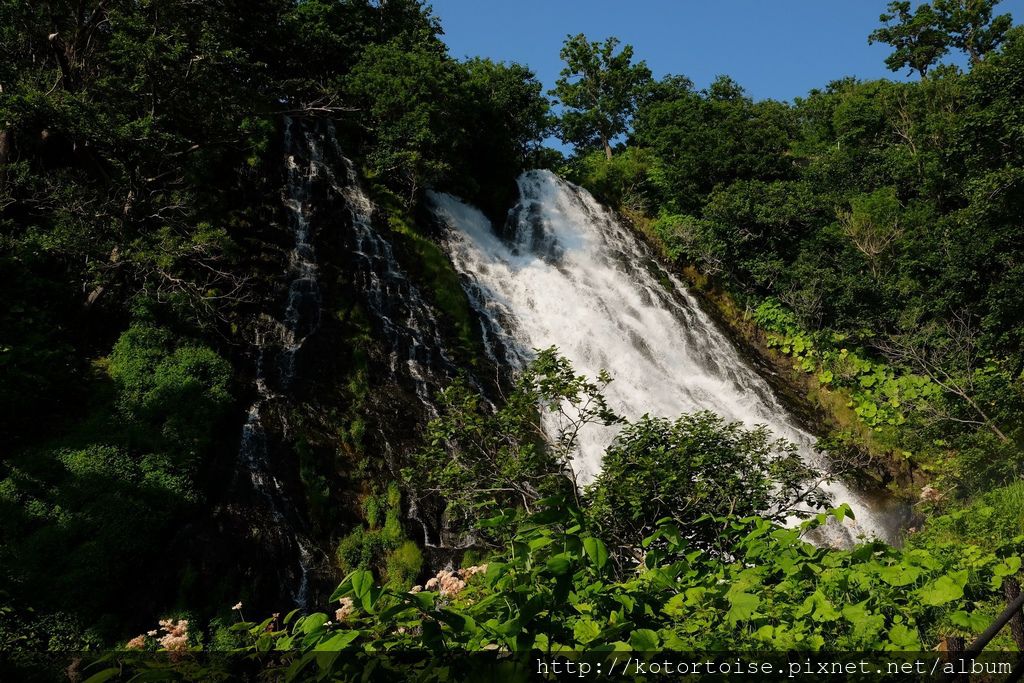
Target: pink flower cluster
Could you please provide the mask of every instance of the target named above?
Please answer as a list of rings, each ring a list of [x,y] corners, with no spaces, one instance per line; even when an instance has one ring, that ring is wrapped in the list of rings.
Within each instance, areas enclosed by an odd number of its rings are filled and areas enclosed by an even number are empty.
[[[920,498],[921,502],[925,502],[934,503],[940,501],[944,496],[939,490],[930,485],[925,485],[920,492]]]
[[[188,620],[177,620],[165,619],[158,622],[165,634],[157,640],[161,647],[168,651],[180,653],[188,649]],[[152,630],[144,634],[139,635],[125,643],[125,649],[138,650],[144,649],[147,644],[149,638],[156,638],[159,632],[158,630]]]
[[[344,597],[339,600],[341,606],[335,612],[336,621],[340,622],[345,620],[354,612],[354,600],[350,597]]]
[[[125,645],[125,649],[134,650],[140,650],[144,648],[146,643],[146,635],[142,634],[131,639]]]
[[[178,652],[186,650],[188,646],[188,620],[174,620],[166,619],[159,621],[159,624],[166,634],[159,639],[160,646],[169,651]]]
[[[428,580],[424,587],[414,586],[410,592],[417,593],[424,589],[429,591],[438,590],[439,594],[444,597],[454,596],[463,590],[466,585],[466,581],[476,574],[486,572],[488,564],[482,564],[461,569],[457,571],[446,569],[439,571],[436,576]]]

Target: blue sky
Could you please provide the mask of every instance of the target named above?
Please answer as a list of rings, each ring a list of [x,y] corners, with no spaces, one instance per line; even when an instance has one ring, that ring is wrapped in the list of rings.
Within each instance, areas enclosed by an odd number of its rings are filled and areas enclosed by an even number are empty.
[[[867,45],[867,35],[879,25],[878,16],[885,10],[885,0],[431,0],[435,12],[441,19],[451,54],[456,57],[479,56],[522,63],[532,67],[546,88],[551,88],[561,68],[558,52],[566,34],[583,32],[593,40],[613,35],[634,46],[636,58],[645,60],[657,78],[669,73],[687,75],[699,88],[707,85],[719,74],[730,74],[754,97],[789,100],[846,75],[867,79],[881,77],[904,78],[887,70],[883,62],[890,50],[884,45]],[[997,6],[997,13],[1012,12],[1016,24],[1024,20],[1024,0],[1006,0]]]

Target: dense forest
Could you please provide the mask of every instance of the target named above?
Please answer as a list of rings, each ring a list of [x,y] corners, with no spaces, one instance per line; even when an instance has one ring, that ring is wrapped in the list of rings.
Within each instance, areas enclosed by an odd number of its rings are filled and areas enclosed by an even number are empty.
[[[85,672],[120,676],[130,651],[228,650],[289,675],[355,676],[360,662],[339,652],[394,650],[923,650],[982,631],[1003,608],[1024,544],[1024,32],[990,0],[892,2],[869,40],[892,46],[888,67],[916,75],[909,81],[840,79],[791,102],[756,101],[726,75],[701,90],[681,74],[654,79],[638,46],[567,36],[562,76],[549,92],[526,66],[449,56],[438,20],[420,0],[2,1],[0,5],[0,292],[0,650],[18,666],[38,651],[114,651]],[[842,472],[819,473],[763,427],[747,428],[708,412],[627,419],[605,401],[609,375],[583,376],[553,347],[516,374],[490,365],[473,311],[427,207],[429,189],[458,194],[501,226],[516,197],[515,177],[530,168],[550,168],[614,208],[695,291],[748,352],[774,367],[835,461],[857,465]],[[286,164],[335,141],[375,208],[367,223],[387,241],[408,280],[396,297],[421,291],[447,353],[428,411],[415,402],[419,386],[399,377],[347,237],[361,218],[334,205],[313,214],[318,278],[317,328],[303,339],[297,376],[264,388],[266,349],[292,348],[271,323],[292,296],[282,274],[296,269],[282,197]],[[899,548],[871,538],[841,549],[814,542],[816,531],[851,514],[809,482],[835,475],[907,504],[913,518]],[[238,474],[253,410],[267,396],[262,420],[282,498],[294,502],[293,530],[264,514]],[[309,605],[288,587],[280,535],[308,537],[319,550]],[[595,481],[579,487],[571,466],[581,432],[598,423],[618,430]],[[313,159],[310,186],[317,195],[329,162]],[[570,156],[541,145],[553,133],[574,149]],[[311,143],[302,154],[287,146],[295,129]],[[432,543],[432,530],[460,543]]]

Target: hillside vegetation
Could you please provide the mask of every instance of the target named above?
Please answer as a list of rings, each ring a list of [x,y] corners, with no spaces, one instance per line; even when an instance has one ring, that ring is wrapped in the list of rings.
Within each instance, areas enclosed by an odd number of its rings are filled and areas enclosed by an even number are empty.
[[[728,76],[700,90],[683,75],[654,79],[638,48],[569,35],[562,52],[565,69],[549,95],[526,66],[449,56],[437,18],[418,0],[0,1],[0,516],[0,648],[25,664],[39,651],[108,651],[79,663],[96,681],[136,675],[206,680],[221,673],[216,662],[187,660],[185,651],[232,651],[247,667],[293,677],[353,678],[366,671],[354,652],[705,650],[932,650],[942,639],[977,635],[1002,608],[1024,552],[1024,31],[994,12],[996,1],[893,2],[871,39],[892,45],[889,67],[916,72],[913,82],[837,80],[790,103],[754,100]],[[915,506],[917,520],[899,549],[867,538],[841,549],[826,542],[851,511],[814,486],[825,475],[802,463],[793,445],[706,412],[630,421],[612,411],[602,393],[614,376],[580,376],[556,348],[538,350],[531,365],[486,397],[469,375],[483,363],[472,310],[422,208],[427,188],[456,192],[498,219],[509,206],[519,172],[552,167],[631,219],[666,261],[732,305],[730,316],[788,359],[832,430],[818,444],[837,458],[859,463]],[[386,405],[371,358],[382,355],[351,273],[325,262],[325,309],[338,330],[312,389],[282,421],[291,434],[288,484],[326,553],[334,592],[328,603],[293,612],[273,567],[254,565],[221,574],[242,552],[219,541],[216,512],[229,505],[243,416],[254,389],[258,324],[279,301],[288,257],[280,207],[283,117],[330,120],[379,209],[376,223],[435,313],[464,375],[438,394],[435,418],[424,425]],[[598,424],[618,429],[596,481],[580,488],[571,467],[581,429]],[[374,440],[381,425],[402,430],[413,446],[396,451]],[[454,542],[441,549],[426,544],[428,515]],[[574,146],[568,157],[540,145],[552,131]],[[966,54],[965,68],[940,62],[952,50]]]

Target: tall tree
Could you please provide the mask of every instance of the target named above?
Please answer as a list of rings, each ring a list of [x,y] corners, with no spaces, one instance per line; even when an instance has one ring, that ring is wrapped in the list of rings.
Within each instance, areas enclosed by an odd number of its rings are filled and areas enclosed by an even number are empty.
[[[926,76],[928,69],[936,63],[949,49],[949,36],[943,29],[938,15],[933,7],[927,3],[922,4],[912,11],[910,0],[889,2],[887,13],[880,15],[880,21],[886,25],[872,32],[869,37],[869,43],[882,42],[890,45],[896,50],[884,60],[888,68],[894,72],[906,67],[918,72],[922,78]]]
[[[559,136],[563,141],[585,147],[600,143],[608,159],[612,157],[611,140],[626,131],[639,98],[651,80],[651,72],[643,61],[632,63],[633,47],[625,44],[617,54],[618,38],[611,37],[602,42],[588,40],[584,34],[567,37],[560,54],[566,65],[551,92],[566,108],[561,118]]]
[[[422,189],[444,177],[452,169],[452,155],[447,152],[455,147],[462,133],[451,102],[457,101],[460,75],[457,64],[436,48],[432,42],[423,42],[412,45],[401,39],[394,39],[385,44],[369,46],[350,74],[348,89],[350,96],[365,110],[367,125],[371,128],[374,140],[369,150],[368,161],[376,172],[395,178],[403,186],[410,206]]]
[[[882,42],[892,45],[896,50],[884,61],[893,72],[907,66],[924,77],[929,69],[952,47],[962,50],[969,56],[972,65],[978,63],[990,52],[1001,44],[1012,25],[1012,17],[1008,13],[993,17],[993,9],[1000,0],[936,0],[932,3],[922,3],[912,10],[910,0],[896,0],[888,4],[888,11],[879,17],[885,25],[870,34],[869,43]]]
[[[1004,14],[993,17],[993,9],[1000,0],[934,0],[934,9],[946,33],[949,44],[967,53],[973,65],[980,62],[986,54],[1000,45],[1012,24],[1012,15]]]

